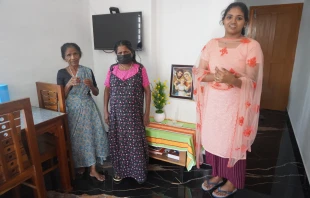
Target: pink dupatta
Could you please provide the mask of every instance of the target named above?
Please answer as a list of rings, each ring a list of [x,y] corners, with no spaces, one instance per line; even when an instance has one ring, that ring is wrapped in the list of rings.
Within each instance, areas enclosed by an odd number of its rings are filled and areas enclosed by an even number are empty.
[[[246,38],[242,38],[237,41],[242,45],[247,45],[247,50],[245,59],[246,63],[246,69],[242,72],[235,69],[231,71],[237,77],[242,81],[242,85],[240,89],[240,95],[238,111],[238,115],[236,115],[236,125],[233,134],[233,141],[229,148],[230,152],[229,157],[228,167],[232,167],[237,161],[246,157],[246,152],[251,150],[251,146],[256,136],[257,132],[259,117],[260,101],[262,89],[263,71],[263,56],[261,48],[258,42],[254,40]],[[202,79],[211,72],[209,68],[210,52],[216,41],[222,39],[211,39],[204,47],[193,70],[194,96],[196,103],[196,117],[197,121],[196,128],[196,160],[197,168],[200,168],[200,164],[202,163],[201,142],[201,130],[204,119],[203,110],[205,108],[209,87],[210,89],[210,82],[202,82]],[[225,49],[224,47],[219,53],[223,53]]]

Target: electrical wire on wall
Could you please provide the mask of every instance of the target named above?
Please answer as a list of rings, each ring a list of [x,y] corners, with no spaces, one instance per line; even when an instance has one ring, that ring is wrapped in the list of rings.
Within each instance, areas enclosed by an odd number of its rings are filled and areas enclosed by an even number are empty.
[[[138,51],[136,51],[136,55],[139,57],[139,61],[138,62],[142,64],[140,55],[139,55]]]

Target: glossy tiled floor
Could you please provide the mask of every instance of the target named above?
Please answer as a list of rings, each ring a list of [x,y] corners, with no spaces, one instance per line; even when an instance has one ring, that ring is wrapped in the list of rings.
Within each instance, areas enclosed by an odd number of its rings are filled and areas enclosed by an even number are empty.
[[[287,114],[282,112],[270,111],[265,110],[261,112],[261,116],[258,135],[252,148],[252,152],[248,154],[247,166],[246,183],[245,189],[239,191],[231,197],[240,198],[305,198],[310,197],[309,192],[309,184],[290,123]],[[204,198],[213,197],[207,192],[203,192],[200,187],[204,179],[210,175],[211,167],[205,164],[202,169],[194,169],[189,172],[182,168],[151,159],[150,163],[148,179],[143,185],[139,185],[135,180],[128,178],[117,184],[112,179],[112,168],[108,164],[103,170],[106,175],[106,181],[100,183],[86,174],[77,178],[74,182],[74,189],[72,193],[78,195],[84,194],[93,195],[101,195],[99,194],[113,195],[117,197],[127,197],[154,198],[161,197],[184,198]],[[104,197],[103,195],[98,197]]]
[[[309,197],[308,191],[309,185],[293,132],[291,128],[287,114],[282,112],[270,111],[265,110],[261,112],[261,116],[257,138],[253,146],[252,151],[248,156],[247,165],[246,188],[238,192],[234,197],[239,198],[267,198],[271,197],[284,198],[304,198]],[[188,198],[213,197],[207,192],[203,192],[200,187],[202,182],[210,173],[211,166],[206,165],[201,169],[188,172],[177,166],[162,163],[152,159],[147,182],[143,186],[131,179],[125,179],[119,184],[114,183],[111,176],[112,172],[111,168],[107,169],[107,181],[101,183],[85,178],[75,180],[75,189],[74,193],[79,194],[85,193],[90,194],[111,194],[121,197],[159,197]]]

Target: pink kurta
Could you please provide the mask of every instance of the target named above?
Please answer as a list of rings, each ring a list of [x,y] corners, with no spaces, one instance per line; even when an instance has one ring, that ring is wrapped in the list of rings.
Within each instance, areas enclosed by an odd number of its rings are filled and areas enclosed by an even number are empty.
[[[204,149],[210,153],[220,157],[230,159],[228,166],[232,166],[239,160],[246,158],[246,151],[250,149],[256,135],[258,120],[258,116],[262,82],[262,68],[263,58],[261,49],[259,44],[254,40],[246,38],[240,39],[212,39],[202,50],[199,62],[193,70],[195,78],[195,88],[194,92],[197,103],[197,135],[198,145],[197,149],[199,154],[199,141]],[[210,82],[209,83],[201,82],[204,76],[215,72],[216,66],[220,69],[224,68],[237,76],[242,82],[242,87],[240,88],[222,83]],[[199,163],[199,156],[197,156],[197,162]]]
[[[203,110],[204,118],[204,122],[202,126],[202,131],[201,142],[204,149],[213,154],[223,158],[229,158],[230,146],[233,140],[233,131],[235,127],[237,118],[240,91],[239,88],[234,88],[227,90],[219,90],[212,87],[209,91],[205,108]]]

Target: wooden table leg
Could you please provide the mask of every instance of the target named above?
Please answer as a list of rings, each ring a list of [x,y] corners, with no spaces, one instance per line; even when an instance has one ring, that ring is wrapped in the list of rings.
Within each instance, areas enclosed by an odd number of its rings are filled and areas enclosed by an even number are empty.
[[[20,186],[21,185],[17,186],[16,187],[12,189],[12,194],[13,198],[20,198],[21,197],[20,190]]]
[[[57,142],[57,153],[59,162],[59,166],[61,177],[61,182],[64,190],[67,192],[72,190],[70,175],[68,160],[66,143],[65,138],[65,133],[63,123],[62,123],[57,126],[57,137],[58,135]]]
[[[68,123],[68,121],[67,114],[64,119],[64,129],[66,136],[65,135],[66,139],[66,144],[68,152],[67,154],[69,159],[69,167],[71,175],[72,180],[76,179],[75,178],[75,172],[73,160],[72,153],[72,149],[69,130]]]

